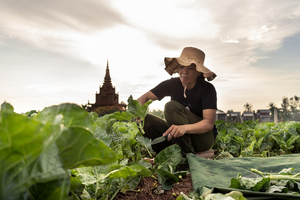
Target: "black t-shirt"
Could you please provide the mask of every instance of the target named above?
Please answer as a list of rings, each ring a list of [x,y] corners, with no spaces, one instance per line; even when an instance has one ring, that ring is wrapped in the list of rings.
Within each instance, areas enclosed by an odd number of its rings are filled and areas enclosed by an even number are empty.
[[[206,81],[202,78],[198,77],[196,85],[191,89],[186,91],[186,98],[184,98],[184,88],[179,78],[172,78],[162,82],[154,88],[150,90],[154,95],[158,97],[158,101],[162,99],[166,96],[170,96],[172,101],[174,100],[180,103],[188,109],[199,117],[203,118],[203,110],[208,109],[217,109],[217,97],[215,87],[210,83]],[[214,124],[213,131],[215,141],[218,134],[218,132]]]
[[[178,102],[195,114],[203,119],[203,115],[202,111],[206,109],[217,109],[217,97],[215,88],[212,84],[204,80],[200,77],[198,77],[196,85],[191,89],[186,91],[186,98],[184,98],[184,88],[179,78],[172,78],[162,82],[150,91],[157,96],[159,100],[160,100],[166,96],[170,96],[172,101],[173,100]]]

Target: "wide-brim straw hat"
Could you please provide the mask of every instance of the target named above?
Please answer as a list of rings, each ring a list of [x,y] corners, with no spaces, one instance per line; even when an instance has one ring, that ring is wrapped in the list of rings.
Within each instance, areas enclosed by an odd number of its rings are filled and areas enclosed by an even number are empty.
[[[182,52],[180,56],[180,57],[171,58],[167,57],[166,56],[164,60],[165,64],[165,70],[171,75],[178,72],[177,67],[178,69],[178,65],[186,66],[190,66],[193,62],[196,66],[196,70],[199,72],[203,73],[203,75],[208,81],[212,81],[217,75],[204,66],[205,54],[202,50],[192,47],[185,47]]]

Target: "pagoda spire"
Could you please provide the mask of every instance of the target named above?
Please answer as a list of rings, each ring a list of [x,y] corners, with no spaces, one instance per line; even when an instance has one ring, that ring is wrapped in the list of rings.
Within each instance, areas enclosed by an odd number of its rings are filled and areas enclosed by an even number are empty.
[[[99,107],[110,106],[119,106],[119,96],[115,91],[115,87],[112,86],[112,82],[111,80],[109,68],[109,63],[107,58],[106,74],[105,72],[104,82],[102,86],[100,86],[99,91],[99,93],[96,92],[95,97],[96,95],[96,100],[94,104],[88,104],[91,105],[91,111],[96,112]]]
[[[106,72],[104,80],[104,82],[103,87],[104,85],[107,86],[112,86],[110,74],[109,67],[108,59],[107,58],[107,63]]]

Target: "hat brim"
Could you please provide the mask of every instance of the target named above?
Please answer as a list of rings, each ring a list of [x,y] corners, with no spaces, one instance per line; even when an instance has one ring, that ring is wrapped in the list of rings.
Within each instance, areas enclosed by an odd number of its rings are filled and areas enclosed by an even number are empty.
[[[175,74],[173,73],[178,73],[178,69],[177,71],[178,65],[186,66],[190,66],[191,64],[195,64],[196,66],[196,70],[199,72],[203,73],[203,75],[208,81],[212,81],[217,75],[213,72],[211,71],[203,65],[198,62],[193,62],[193,60],[189,59],[185,59],[180,57],[176,58],[173,58],[165,57],[164,61],[165,63],[165,70],[171,75]]]

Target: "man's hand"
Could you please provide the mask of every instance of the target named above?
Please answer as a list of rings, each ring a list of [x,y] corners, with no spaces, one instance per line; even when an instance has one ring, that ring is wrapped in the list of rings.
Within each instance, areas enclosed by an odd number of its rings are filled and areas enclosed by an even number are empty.
[[[173,125],[162,135],[165,136],[169,134],[168,139],[169,142],[172,138],[177,138],[182,136],[186,133],[185,126],[186,125]]]

